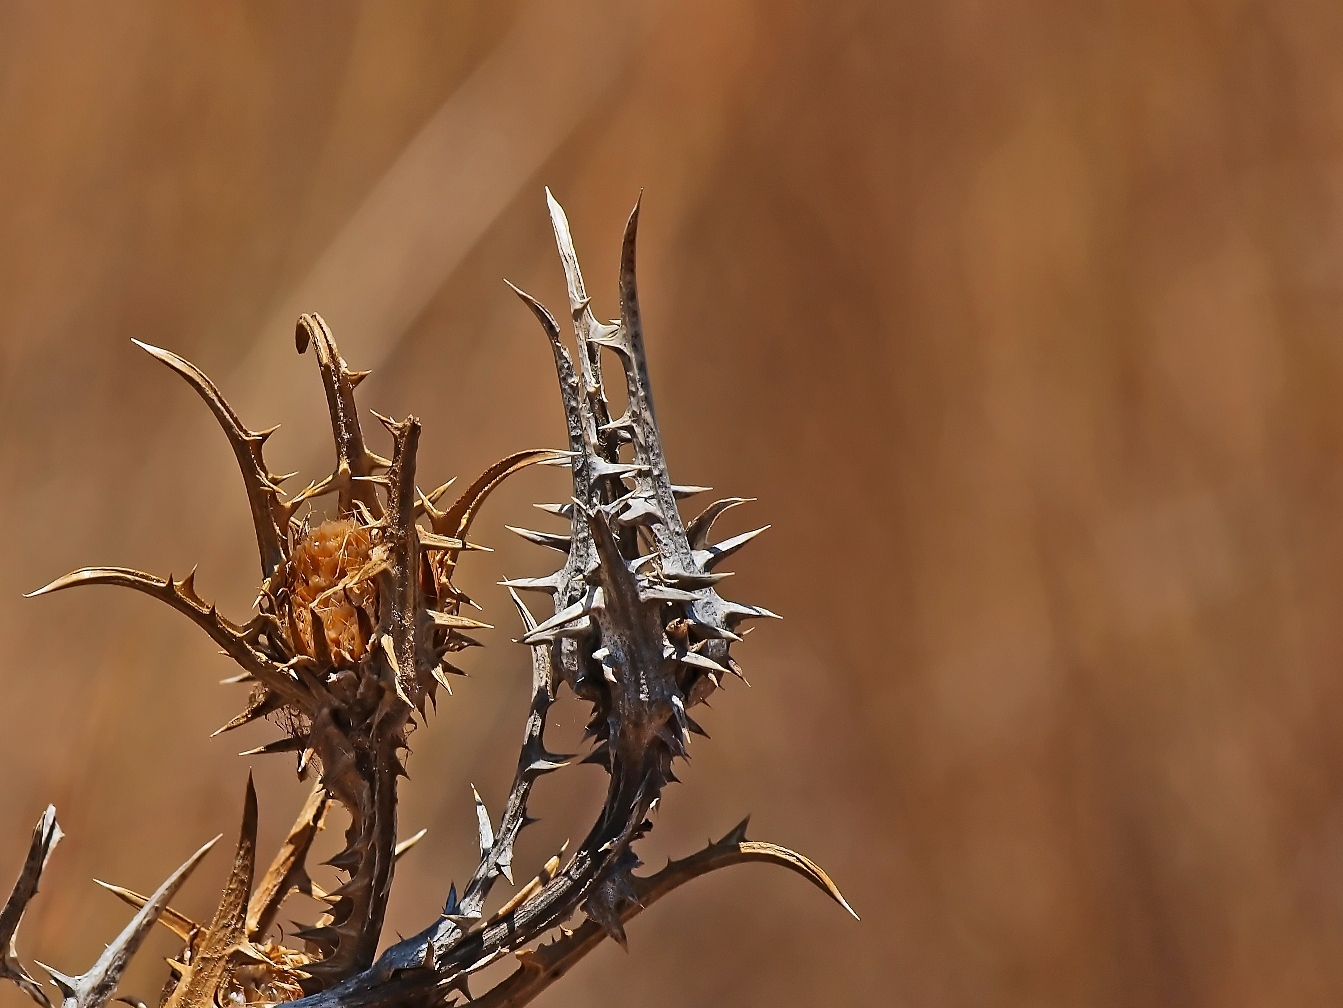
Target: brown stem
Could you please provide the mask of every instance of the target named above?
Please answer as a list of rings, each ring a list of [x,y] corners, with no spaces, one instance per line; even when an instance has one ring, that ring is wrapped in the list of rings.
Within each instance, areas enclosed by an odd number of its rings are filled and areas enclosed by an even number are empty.
[[[621,923],[627,923],[659,899],[693,879],[724,867],[754,861],[780,865],[802,875],[858,918],[838,889],[821,868],[802,855],[774,844],[744,840],[745,821],[724,839],[695,854],[669,864],[661,871],[651,876],[632,878],[636,900],[625,905],[620,912]],[[551,944],[517,953],[521,966],[506,979],[473,1002],[477,1008],[519,1008],[531,1001],[564,975],[608,936],[607,931],[591,919],[573,931],[566,933]]]

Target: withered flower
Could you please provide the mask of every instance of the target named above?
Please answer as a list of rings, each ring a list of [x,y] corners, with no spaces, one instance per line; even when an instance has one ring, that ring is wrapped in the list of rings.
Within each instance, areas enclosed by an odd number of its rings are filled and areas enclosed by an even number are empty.
[[[725,497],[684,523],[677,502],[707,489],[670,481],[649,386],[635,276],[637,205],[625,231],[619,278],[620,320],[600,323],[586,293],[564,212],[546,193],[567,284],[577,352],[570,352],[551,313],[519,290],[545,331],[555,361],[568,433],[569,449],[524,451],[493,465],[444,510],[437,508],[449,486],[422,495],[414,484],[420,422],[378,417],[393,438],[390,460],[366,447],[353,392],[366,373],[349,371],[320,316],[302,315],[297,330],[298,351],[314,347],[326,392],[337,456],[335,471],[286,500],[261,455],[268,434],[247,429],[203,372],[165,349],[144,348],[185,378],[209,405],[233,446],[251,506],[263,577],[254,617],[244,623],[231,622],[198,595],[193,583],[120,568],[82,569],[33,594],[84,584],[119,584],[154,595],[190,617],[243,669],[233,680],[252,686],[250,703],[221,733],[265,717],[282,726],[283,736],[249,754],[296,752],[300,776],[316,767],[317,785],[271,867],[254,887],[257,802],[249,779],[235,864],[218,909],[207,925],[167,909],[167,900],[205,848],[151,897],[107,886],[141,911],[85,978],[52,975],[70,1008],[102,1008],[145,929],[157,918],[186,942],[161,1001],[172,1008],[299,1003],[338,1007],[436,1004],[467,989],[467,977],[504,956],[517,955],[520,968],[476,1002],[485,1005],[525,1005],[608,935],[624,944],[624,923],[670,889],[718,867],[753,859],[780,864],[805,876],[848,909],[834,884],[809,860],[782,847],[745,840],[745,821],[721,841],[650,876],[637,876],[633,844],[653,827],[648,818],[699,725],[690,712],[740,668],[730,653],[743,621],[774,614],[720,596],[721,564],[764,529],[710,543],[714,520],[745,499]],[[453,884],[439,920],[375,958],[395,862],[415,839],[396,843],[396,789],[409,729],[455,670],[448,657],[476,642],[465,633],[487,626],[460,613],[469,600],[451,581],[473,520],[489,492],[513,472],[536,463],[569,465],[574,489],[570,502],[537,505],[569,523],[565,534],[515,529],[523,538],[565,554],[562,566],[550,576],[508,581],[532,656],[531,702],[512,790],[497,829],[478,794],[474,799],[481,860],[460,894]],[[609,771],[609,791],[593,827],[567,860],[563,849],[502,906],[486,916],[484,906],[497,877],[512,881],[513,850],[535,780],[569,762],[544,748],[547,710],[563,684],[593,706],[587,733],[596,743],[584,760]],[[9,949],[0,970],[42,1004],[50,1004],[13,953],[12,937],[59,831],[51,809],[38,826],[27,866],[0,920],[0,937]],[[328,894],[309,879],[304,860],[333,799],[351,816],[344,850],[331,862],[347,879]],[[265,938],[285,897],[297,890],[327,903],[327,912],[296,935],[304,947],[292,950]],[[602,372],[603,350],[619,367],[628,408],[612,418]],[[538,622],[515,592],[548,593],[553,612]],[[335,512],[323,516],[302,506],[331,495]],[[589,920],[572,932],[563,926],[581,909]],[[558,939],[528,948],[558,927]]]
[[[296,327],[297,350],[314,349],[326,393],[337,457],[334,471],[286,500],[262,453],[270,432],[249,430],[204,373],[170,351],[139,345],[188,381],[207,403],[228,437],[240,467],[254,522],[263,578],[254,617],[242,624],[227,619],[197,594],[192,577],[163,579],[125,568],[89,568],[64,577],[34,595],[82,584],[119,584],[151,594],[189,616],[240,665],[254,692],[246,709],[220,732],[270,716],[289,729],[283,737],[249,754],[296,751],[301,775],[314,757],[321,767],[321,788],[351,813],[346,848],[334,863],[350,877],[332,896],[326,920],[300,934],[314,959],[302,963],[310,989],[366,967],[373,961],[389,890],[396,837],[396,786],[411,719],[455,670],[448,656],[476,642],[463,632],[488,626],[459,612],[468,599],[451,581],[460,552],[473,548],[465,538],[484,498],[507,476],[532,463],[565,457],[561,451],[530,451],[511,456],[487,470],[445,511],[436,507],[448,484],[424,496],[414,485],[420,422],[378,417],[394,439],[390,461],[367,448],[356,408],[355,389],[368,373],[350,371],[322,317],[305,313]],[[328,496],[335,500],[334,516],[315,524],[299,509]],[[204,985],[230,994],[229,982],[195,978],[202,972],[193,962],[177,990]]]

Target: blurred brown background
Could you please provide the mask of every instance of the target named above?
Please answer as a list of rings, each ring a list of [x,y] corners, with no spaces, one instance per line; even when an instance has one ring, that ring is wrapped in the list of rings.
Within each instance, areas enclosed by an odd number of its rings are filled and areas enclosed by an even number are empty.
[[[54,800],[67,833],[22,933],[21,949],[71,973],[86,968],[127,915],[91,876],[147,890],[216,831],[235,836],[248,764],[258,772],[267,858],[306,794],[287,757],[238,759],[274,728],[206,739],[244,700],[206,638],[165,606],[107,587],[23,602],[18,595],[84,563],[128,564],[161,574],[202,564],[197,586],[235,615],[251,603],[257,569],[241,486],[227,445],[190,389],[128,342],[132,336],[179,351],[210,373],[254,428],[280,422],[271,466],[325,474],[331,458],[316,367],[291,349],[297,312],[323,312],[353,367],[375,366],[363,406],[425,420],[421,482],[468,476],[509,451],[563,441],[550,355],[534,322],[499,281],[505,275],[557,307],[564,295],[541,192],[548,183],[567,207],[599,311],[614,314],[619,231],[638,190],[645,191],[640,267],[654,385],[675,478],[761,499],[724,528],[775,527],[740,557],[729,594],[785,613],[737,650],[754,686],[722,693],[644,856],[684,855],[754,811],[752,835],[803,850],[828,868],[864,918],[856,924],[791,874],[753,865],[697,881],[635,922],[629,955],[608,944],[545,997],[548,1005],[1319,1005],[1343,999],[1343,633],[1343,350],[1343,8],[1335,2],[711,2],[0,4],[0,401],[5,525],[0,873],[6,886],[43,804]],[[546,573],[551,557],[503,531],[504,522],[550,528],[529,502],[565,498],[563,472],[522,474],[493,499],[475,533],[498,552],[468,558],[464,581],[500,628],[415,743],[402,830],[430,829],[399,872],[387,937],[420,929],[474,864],[470,780],[499,814],[520,733],[528,663],[498,577]],[[565,836],[581,837],[603,783],[592,767],[547,779],[518,865],[537,866]],[[122,990],[154,1001],[173,943],[164,932],[137,961]],[[216,853],[189,885],[180,908],[208,917],[229,859]],[[578,709],[562,707],[555,740],[577,735]]]

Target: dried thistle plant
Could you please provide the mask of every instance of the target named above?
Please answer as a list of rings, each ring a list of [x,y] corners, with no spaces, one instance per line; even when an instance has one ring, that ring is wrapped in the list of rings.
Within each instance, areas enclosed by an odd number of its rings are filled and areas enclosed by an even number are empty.
[[[608,935],[625,944],[624,923],[661,896],[696,876],[742,860],[778,863],[806,877],[848,909],[836,887],[814,863],[782,847],[745,840],[745,821],[720,841],[645,877],[632,845],[652,828],[648,818],[698,726],[689,712],[740,669],[729,652],[742,621],[774,614],[718,595],[719,565],[762,530],[709,544],[713,521],[743,498],[721,499],[684,524],[676,501],[708,489],[671,483],[648,382],[635,276],[636,205],[624,235],[619,281],[620,320],[602,324],[591,310],[563,209],[546,193],[567,284],[576,344],[571,354],[551,313],[518,290],[540,322],[554,354],[569,438],[569,449],[521,451],[489,468],[445,511],[438,508],[448,483],[425,496],[414,485],[420,422],[377,417],[393,437],[390,460],[366,447],[353,392],[366,373],[349,371],[321,317],[303,314],[296,330],[298,352],[314,348],[326,393],[338,460],[333,473],[286,500],[262,456],[268,432],[249,431],[202,372],[168,351],[141,345],[191,384],[213,411],[235,451],[251,509],[264,579],[251,620],[232,623],[197,594],[191,577],[162,579],[124,568],[88,568],[60,578],[34,596],[81,584],[117,584],[153,595],[191,618],[237,663],[252,692],[246,709],[215,734],[267,717],[285,729],[282,738],[243,755],[295,752],[300,778],[317,769],[317,784],[269,869],[255,884],[257,801],[249,778],[235,864],[210,922],[196,923],[166,905],[215,840],[201,848],[150,897],[100,882],[139,911],[90,971],[76,978],[46,967],[67,1008],[101,1008],[114,994],[123,969],[156,920],[184,941],[160,1003],[171,1008],[292,1003],[333,1008],[436,1004],[466,996],[469,975],[510,954],[520,962],[516,971],[474,1002],[488,1006],[518,1006],[533,999]],[[475,796],[481,861],[460,893],[451,885],[443,912],[428,928],[376,955],[395,862],[422,834],[397,843],[397,785],[408,733],[455,669],[447,657],[477,643],[464,632],[488,626],[460,614],[468,599],[451,581],[471,525],[487,495],[513,472],[537,463],[570,466],[574,488],[570,503],[537,505],[569,522],[568,535],[513,529],[528,540],[564,553],[564,564],[550,576],[508,581],[532,658],[531,700],[513,786],[498,827]],[[596,743],[583,762],[600,763],[611,775],[606,799],[589,833],[566,861],[563,849],[498,909],[484,913],[495,879],[512,880],[513,851],[535,780],[570,763],[544,747],[547,710],[563,684],[593,707],[586,734]],[[60,832],[50,807],[38,823],[23,871],[0,917],[1,973],[46,1008],[53,1002],[19,962],[13,938]],[[344,850],[330,862],[345,877],[329,894],[310,880],[304,861],[334,799],[351,817]],[[267,937],[282,903],[294,891],[328,906],[291,949]],[[628,409],[612,418],[602,372],[603,348],[620,364]],[[548,593],[554,612],[538,623],[516,591]],[[313,503],[334,496],[334,513],[322,517]],[[588,920],[572,931],[565,926],[580,909]]]

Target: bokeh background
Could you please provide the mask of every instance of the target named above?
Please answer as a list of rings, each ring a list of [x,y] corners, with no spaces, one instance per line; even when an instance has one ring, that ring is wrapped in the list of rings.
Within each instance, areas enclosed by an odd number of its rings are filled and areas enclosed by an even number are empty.
[[[691,851],[753,811],[752,834],[802,850],[827,867],[864,918],[857,924],[791,874],[751,865],[697,881],[634,922],[628,955],[608,942],[544,997],[547,1005],[1273,1006],[1335,1004],[1343,997],[1343,466],[1343,8],[1334,1],[802,3],[761,0],[159,4],[0,4],[0,505],[10,540],[1,554],[0,875],[17,871],[33,821],[54,800],[67,833],[21,935],[21,949],[70,973],[85,969],[127,914],[91,877],[149,890],[208,836],[235,836],[248,765],[257,772],[267,859],[307,793],[287,757],[237,758],[275,734],[265,726],[207,739],[245,700],[226,663],[188,622],[143,596],[103,587],[24,602],[18,595],[85,563],[187,572],[231,614],[247,612],[257,569],[241,485],[225,441],[188,387],[129,343],[131,336],[174,349],[207,370],[254,428],[278,423],[271,466],[324,475],[332,460],[316,367],[291,349],[296,314],[322,311],[353,366],[375,368],[360,392],[364,407],[423,418],[422,483],[475,473],[508,451],[563,442],[550,355],[533,320],[500,282],[504,275],[558,307],[564,292],[541,193],[548,184],[566,205],[599,311],[614,315],[619,232],[639,189],[645,190],[640,266],[653,380],[674,477],[760,501],[733,512],[725,531],[774,524],[738,561],[731,594],[786,614],[737,649],[753,685],[721,693],[644,854],[649,863]],[[551,555],[504,532],[504,523],[551,528],[529,502],[564,499],[563,472],[519,475],[492,500],[475,532],[497,552],[468,558],[463,580],[499,628],[415,743],[401,823],[430,833],[400,869],[386,938],[420,929],[474,863],[471,781],[498,815],[512,770],[529,672],[499,577],[546,573]],[[517,863],[522,872],[586,829],[603,782],[588,766],[546,779]],[[138,958],[122,989],[154,1002],[175,945],[165,931]],[[181,910],[208,918],[229,858],[216,853],[183,892]],[[556,742],[578,735],[579,709],[558,707]]]

